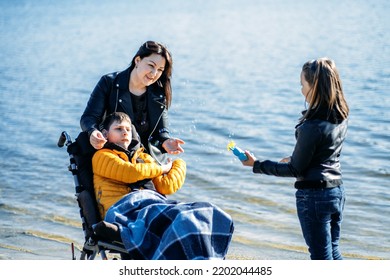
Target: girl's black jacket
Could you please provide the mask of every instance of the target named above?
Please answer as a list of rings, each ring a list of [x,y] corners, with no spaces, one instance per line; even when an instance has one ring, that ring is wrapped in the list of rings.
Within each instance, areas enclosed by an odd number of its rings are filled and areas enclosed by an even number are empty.
[[[295,187],[299,189],[304,188],[325,188],[334,187],[342,184],[342,175],[340,165],[340,155],[347,130],[347,120],[341,120],[333,113],[326,111],[319,111],[312,117],[305,119],[296,126],[295,136],[297,141],[289,163],[284,163],[267,160],[263,161],[257,160],[253,167],[253,172],[283,177],[297,177]]]

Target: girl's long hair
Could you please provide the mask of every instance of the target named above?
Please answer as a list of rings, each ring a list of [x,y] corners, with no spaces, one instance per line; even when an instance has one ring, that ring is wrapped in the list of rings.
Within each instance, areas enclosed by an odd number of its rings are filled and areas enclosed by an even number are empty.
[[[321,58],[304,63],[302,69],[303,75],[311,87],[306,98],[308,104],[308,108],[306,112],[302,117],[301,120],[308,118],[309,114],[311,116],[315,115],[316,111],[327,109],[329,114],[336,113],[338,119],[342,120],[347,119],[349,112],[349,108],[344,96],[341,80],[335,64],[333,60],[326,58]]]
[[[160,78],[156,81],[157,85],[163,88],[165,93],[167,109],[171,106],[172,96],[171,80],[172,72],[172,63],[173,65],[172,57],[170,53],[167,48],[163,44],[153,41],[148,41],[141,45],[139,49],[133,58],[131,62],[130,69],[130,73],[135,67],[135,58],[139,56],[142,59],[149,56],[153,54],[158,54],[165,58],[166,62],[163,73]]]

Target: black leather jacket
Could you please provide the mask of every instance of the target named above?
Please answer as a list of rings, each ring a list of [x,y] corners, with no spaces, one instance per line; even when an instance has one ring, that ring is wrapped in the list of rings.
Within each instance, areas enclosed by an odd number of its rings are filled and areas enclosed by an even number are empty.
[[[134,120],[134,115],[131,97],[128,89],[130,74],[130,68],[120,72],[116,72],[102,76],[92,92],[84,112],[80,120],[81,129],[90,133],[94,130],[99,128],[105,114],[109,114],[116,111],[120,112],[124,112],[128,114],[131,120]],[[156,83],[148,87],[147,92],[148,96],[147,107],[150,125],[150,131],[149,142],[153,142],[156,147],[164,153],[167,153],[162,147],[162,143],[169,138],[168,121],[165,94],[162,87],[159,87]],[[142,143],[147,150],[148,148],[147,143]]]
[[[296,131],[295,135],[297,140],[290,162],[286,163],[282,163],[268,160],[262,161],[255,161],[253,168],[253,172],[283,177],[297,177],[295,188],[323,188],[334,187],[342,184],[342,175],[340,167],[340,154],[347,130],[347,119],[341,122],[319,118],[313,118],[304,121],[296,126]]]

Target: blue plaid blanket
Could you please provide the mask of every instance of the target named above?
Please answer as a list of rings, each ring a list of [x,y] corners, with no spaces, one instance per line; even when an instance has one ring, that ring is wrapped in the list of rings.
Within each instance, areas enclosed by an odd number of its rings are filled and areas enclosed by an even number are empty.
[[[105,217],[106,221],[118,225],[122,240],[126,249],[134,259],[168,260],[222,259],[226,256],[234,228],[232,218],[220,208],[208,202],[197,202],[185,203],[169,200],[155,191],[143,190],[129,193],[108,209]]]

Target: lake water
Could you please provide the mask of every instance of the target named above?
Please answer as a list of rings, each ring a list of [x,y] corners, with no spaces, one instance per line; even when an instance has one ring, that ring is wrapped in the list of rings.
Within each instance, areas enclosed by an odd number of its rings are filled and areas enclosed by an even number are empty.
[[[79,120],[91,92],[101,75],[126,68],[137,49],[145,41],[151,39],[165,43],[172,52],[174,61],[173,88],[173,104],[169,112],[172,134],[185,140],[183,159],[187,161],[188,175],[184,187],[170,198],[186,201],[205,200],[215,203],[231,214],[235,222],[235,231],[228,258],[263,259],[309,259],[296,214],[293,178],[280,178],[256,174],[239,162],[226,148],[228,141],[233,139],[242,148],[251,150],[258,158],[277,160],[292,153],[295,142],[293,129],[305,105],[300,90],[299,74],[302,64],[310,59],[327,56],[335,60],[340,72],[347,100],[351,109],[349,130],[342,156],[342,166],[347,197],[340,248],[347,259],[390,259],[390,112],[390,34],[390,2],[384,0],[372,1],[354,0],[340,1],[234,0],[196,1],[166,0],[100,1],[0,0],[0,259],[28,260],[71,259],[70,243],[74,242],[77,248],[82,247],[83,239],[72,177],[67,168],[69,162],[67,151],[56,146],[59,135],[65,129],[75,138],[79,131]]]

